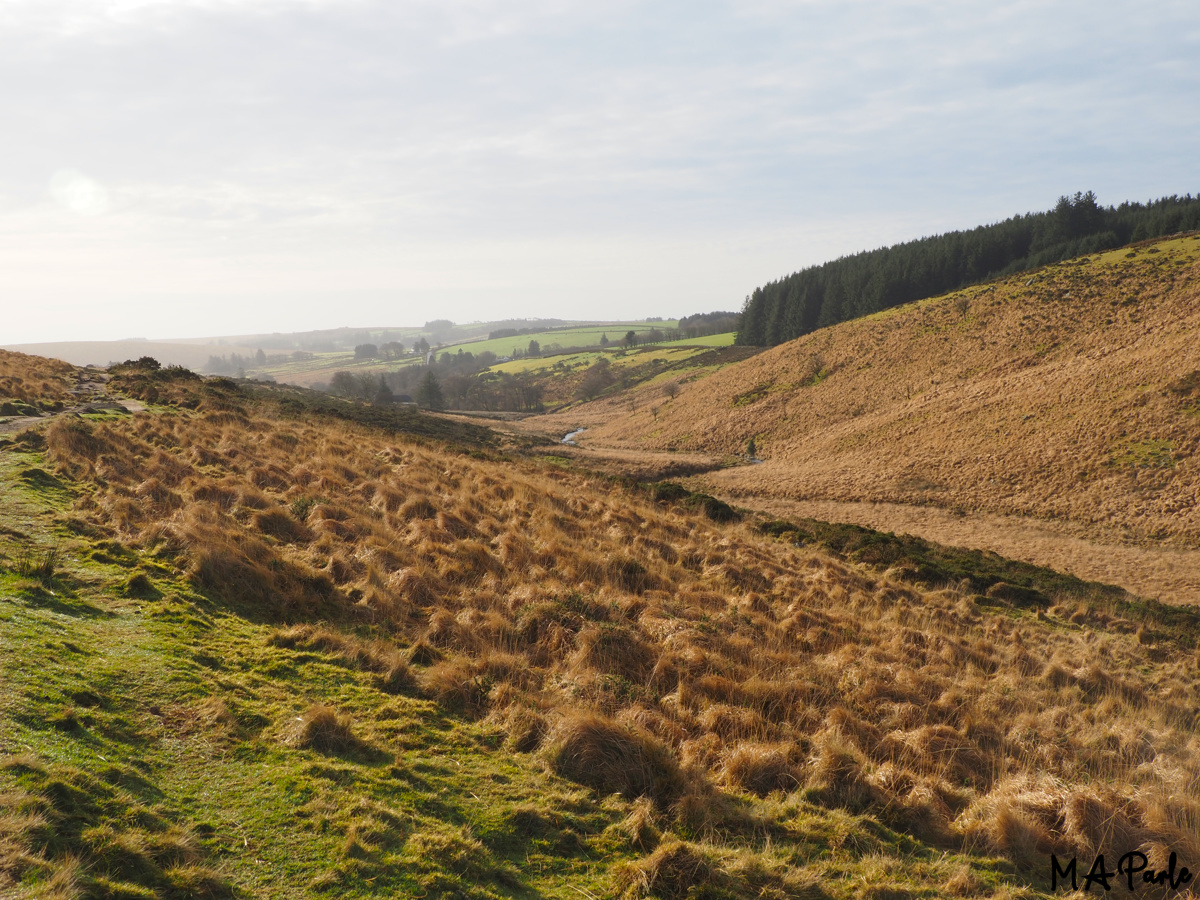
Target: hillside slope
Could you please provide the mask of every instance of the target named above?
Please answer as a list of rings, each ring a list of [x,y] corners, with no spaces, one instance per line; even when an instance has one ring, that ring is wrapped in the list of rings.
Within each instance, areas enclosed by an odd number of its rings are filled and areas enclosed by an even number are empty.
[[[355,415],[178,371],[125,369],[108,384],[146,403],[144,412],[62,417],[0,443],[0,852],[0,894],[51,897],[624,897],[711,898],[1026,896],[1047,888],[1047,856],[1143,849],[1152,865],[1200,857],[1195,663],[1200,617],[996,559],[812,522],[744,522],[729,508],[671,485],[641,487],[510,454],[456,426],[458,443],[405,432],[406,421]]]
[[[691,384],[685,382],[677,397],[635,410],[625,396],[573,410],[560,424],[586,425],[583,446],[742,453],[753,438],[762,464],[736,467],[711,476],[711,484],[730,493],[807,500],[890,502],[1062,520],[1127,541],[1156,540],[1196,548],[1200,541],[1200,236],[1187,236],[1051,266],[1034,273],[870,316],[805,336]]]

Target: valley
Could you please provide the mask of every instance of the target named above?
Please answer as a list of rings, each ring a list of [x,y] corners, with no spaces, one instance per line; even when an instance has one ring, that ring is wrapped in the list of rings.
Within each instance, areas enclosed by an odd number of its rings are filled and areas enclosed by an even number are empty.
[[[728,898],[1048,897],[1050,859],[1141,850],[1153,868],[1200,857],[1196,574],[1196,241],[1187,235],[1115,255],[1090,258],[841,324],[771,350],[620,348],[600,370],[631,371],[545,415],[485,419],[197,373],[139,358],[99,372],[0,351],[7,429],[0,437],[0,760],[0,891],[7,897],[207,897],[330,896]],[[531,377],[562,379],[552,362]]]
[[[646,469],[654,458],[707,454],[709,471],[694,475],[696,486],[736,503],[763,510],[790,510],[989,549],[1180,602],[1198,603],[1194,555],[1200,544],[1199,414],[1200,324],[1197,260],[1200,241],[1190,236],[1075,261],[824,329],[702,378],[682,379],[673,398],[652,386],[525,422],[544,434],[585,426],[578,445],[595,458],[641,459]],[[746,449],[752,439],[762,463],[747,466]]]

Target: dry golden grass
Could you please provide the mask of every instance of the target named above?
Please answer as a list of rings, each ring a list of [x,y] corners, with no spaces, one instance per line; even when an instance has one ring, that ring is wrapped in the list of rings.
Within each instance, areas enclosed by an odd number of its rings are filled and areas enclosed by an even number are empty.
[[[737,467],[709,477],[710,491],[815,501],[890,502],[1069,521],[1123,540],[1167,540],[1200,547],[1200,236],[1188,236],[1075,261],[824,329],[682,386],[676,399],[632,412],[624,396],[537,421],[540,428],[586,425],[583,446],[741,454],[752,437],[765,465]]]
[[[77,371],[75,367],[64,362],[12,351],[0,350],[0,404],[10,401],[17,401],[50,409],[56,402],[60,407],[72,400],[71,390],[77,386]]]
[[[328,706],[318,704],[312,706],[301,716],[296,719],[291,733],[287,737],[287,742],[295,746],[311,748],[326,753],[343,753],[357,748],[361,743],[353,732],[352,723],[349,717]]]
[[[1151,597],[1170,603],[1200,603],[1200,549],[1149,542],[1122,543],[1117,536],[1092,537],[1086,527],[1059,520],[1054,521],[900,504],[804,501],[745,496],[724,498],[775,518],[791,520],[807,518],[833,522],[850,522],[883,532],[917,535],[944,545],[988,549],[1010,559],[1021,559],[1090,581],[1118,585],[1140,596]]]
[[[49,458],[88,486],[79,507],[128,542],[177,560],[201,588],[247,615],[280,623],[276,643],[324,652],[508,729],[510,747],[540,754],[549,767],[598,789],[652,801],[628,830],[647,844],[674,821],[693,835],[715,832],[739,820],[728,795],[797,793],[830,807],[867,813],[926,841],[1008,855],[1023,863],[1051,850],[1167,848],[1193,859],[1200,855],[1200,736],[1196,731],[1197,656],[1160,635],[1075,607],[1053,610],[1048,621],[998,613],[956,588],[927,592],[823,555],[634,495],[609,482],[528,460],[483,457],[348,424],[287,420],[227,397],[215,406],[200,392],[194,409],[111,421],[57,423],[45,432]],[[668,841],[624,882],[631,893],[682,893],[709,861],[690,846]],[[339,751],[354,734],[335,710],[310,710],[294,736]],[[386,637],[374,643],[348,635],[358,624]],[[969,891],[965,875],[952,889]]]

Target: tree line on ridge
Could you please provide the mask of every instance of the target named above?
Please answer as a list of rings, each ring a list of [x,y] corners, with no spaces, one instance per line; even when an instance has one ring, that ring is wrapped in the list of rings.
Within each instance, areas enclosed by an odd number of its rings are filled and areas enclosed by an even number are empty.
[[[999,223],[933,236],[849,256],[805,269],[757,288],[745,301],[736,343],[751,346],[772,346],[834,324],[999,277],[1061,261],[1183,231],[1200,230],[1200,197],[1174,195],[1145,203],[1126,202],[1117,207],[1101,207],[1093,191],[1060,197],[1053,210],[1016,216]]]

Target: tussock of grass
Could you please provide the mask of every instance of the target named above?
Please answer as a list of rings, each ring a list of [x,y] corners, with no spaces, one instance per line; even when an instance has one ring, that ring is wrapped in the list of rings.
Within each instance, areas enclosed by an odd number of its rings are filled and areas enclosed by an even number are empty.
[[[685,780],[677,762],[665,747],[649,734],[623,727],[598,716],[577,714],[563,717],[555,726],[548,740],[547,756],[556,772],[606,793],[617,792],[631,799],[645,796],[660,806],[668,806],[685,790]]]
[[[294,720],[286,740],[291,745],[330,754],[344,754],[359,750],[363,746],[361,740],[354,734],[350,717],[329,706],[321,704],[314,704]]]
[[[766,745],[745,744],[737,747],[729,753],[723,768],[723,777],[733,787],[763,797],[775,791],[787,793],[801,784],[800,770],[789,757],[791,748]]]
[[[666,900],[677,900],[697,896],[693,889],[700,888],[714,889],[717,872],[699,848],[685,842],[676,840],[665,842],[641,862],[627,867],[617,877],[623,896],[633,898],[660,897]]]

